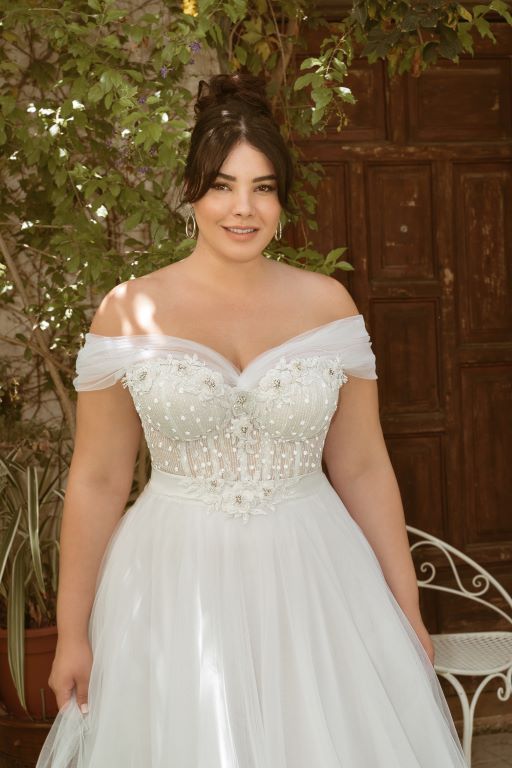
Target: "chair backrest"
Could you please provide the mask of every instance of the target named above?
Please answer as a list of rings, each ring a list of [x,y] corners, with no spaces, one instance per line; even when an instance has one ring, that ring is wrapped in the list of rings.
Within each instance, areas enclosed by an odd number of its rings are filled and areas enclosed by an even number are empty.
[[[418,538],[414,541],[410,535],[410,548],[411,554],[423,547],[433,547],[443,555],[447,562],[454,577],[457,588],[434,583],[437,573],[436,566],[428,560],[420,563],[418,567],[422,574],[426,574],[425,578],[417,578],[418,587],[449,593],[475,601],[493,610],[512,624],[512,597],[498,581],[488,571],[467,555],[446,542],[422,530],[406,524],[407,532]],[[460,559],[475,572],[471,579],[472,589],[468,589],[463,583],[454,557]],[[511,611],[507,612],[491,601],[485,600],[482,596],[489,592],[493,586]]]

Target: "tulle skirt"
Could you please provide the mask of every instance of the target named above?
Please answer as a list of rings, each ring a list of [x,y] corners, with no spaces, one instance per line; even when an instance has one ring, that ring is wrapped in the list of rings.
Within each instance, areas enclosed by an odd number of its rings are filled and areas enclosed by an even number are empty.
[[[185,496],[182,479],[153,469],[152,479],[116,527],[102,561],[89,628],[94,660],[89,687],[89,714],[81,714],[74,697],[57,715],[35,768],[394,768],[463,768],[466,764],[447,703],[428,656],[388,586],[374,551],[322,471],[301,479],[294,497],[283,500],[267,515],[250,516],[247,524],[218,512],[210,513],[203,501]]]

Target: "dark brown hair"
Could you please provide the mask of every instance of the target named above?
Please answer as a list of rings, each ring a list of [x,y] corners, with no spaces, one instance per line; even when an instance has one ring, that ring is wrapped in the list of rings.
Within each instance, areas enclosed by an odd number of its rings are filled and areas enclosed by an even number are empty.
[[[195,108],[196,122],[192,132],[190,146],[184,173],[184,188],[181,203],[191,203],[201,198],[208,190],[215,179],[223,163],[233,147],[241,141],[245,141],[266,156],[274,167],[277,178],[277,191],[279,200],[283,208],[288,208],[289,193],[293,182],[294,172],[292,157],[272,113],[271,107],[265,95],[265,83],[256,77],[248,74],[214,75],[208,82],[200,80]]]

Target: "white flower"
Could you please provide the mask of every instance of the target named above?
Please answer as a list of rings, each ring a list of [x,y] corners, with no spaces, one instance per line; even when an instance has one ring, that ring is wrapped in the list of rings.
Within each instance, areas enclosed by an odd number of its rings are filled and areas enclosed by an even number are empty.
[[[128,387],[139,395],[150,391],[152,387],[154,379],[154,367],[149,363],[143,363],[137,364],[127,371],[122,379],[122,383],[124,388]]]
[[[323,378],[333,389],[339,389],[344,384],[348,382],[348,378],[343,369],[341,358],[338,356],[331,360],[327,360],[323,368]]]
[[[72,103],[72,108],[75,110],[81,110],[85,109],[84,104],[77,100],[73,100]]]
[[[293,384],[296,377],[283,356],[278,364],[269,370],[259,381],[259,392],[265,394],[270,397],[282,397],[286,395]]]
[[[250,515],[267,515],[269,509],[273,509],[273,505],[264,502],[272,493],[270,484],[268,488],[267,494],[262,487],[260,489],[254,482],[246,481],[239,481],[234,483],[225,483],[220,488],[219,498],[214,505],[217,510],[221,511],[229,518],[235,518],[242,517],[244,524],[248,522]]]
[[[239,444],[243,446],[248,452],[254,452],[258,442],[258,430],[252,418],[247,413],[233,418],[227,428],[232,434]]]
[[[101,205],[97,210],[96,208],[95,214],[100,218],[105,218],[108,214],[108,209],[103,205]]]
[[[194,387],[200,401],[203,402],[219,395],[223,393],[223,379],[220,373],[203,367],[201,365],[201,370],[197,372],[193,380]]]

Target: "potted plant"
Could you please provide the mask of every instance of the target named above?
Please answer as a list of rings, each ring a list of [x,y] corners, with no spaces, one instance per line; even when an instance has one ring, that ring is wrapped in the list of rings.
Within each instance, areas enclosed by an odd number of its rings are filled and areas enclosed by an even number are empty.
[[[57,712],[56,700],[47,683],[55,651],[57,633],[56,624],[56,600],[58,581],[59,538],[62,513],[63,492],[60,488],[61,472],[52,452],[37,464],[33,456],[21,461],[16,458],[16,450],[12,450],[5,459],[0,460],[0,697],[8,713],[22,720],[44,720],[54,717]]]

